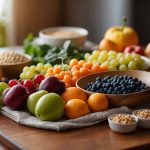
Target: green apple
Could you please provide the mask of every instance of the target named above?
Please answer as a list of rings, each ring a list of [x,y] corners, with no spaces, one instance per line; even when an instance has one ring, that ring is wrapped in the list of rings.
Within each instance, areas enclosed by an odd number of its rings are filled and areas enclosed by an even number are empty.
[[[2,94],[5,89],[10,87],[9,86],[8,84],[4,82],[0,82],[0,94]]]
[[[34,115],[35,115],[35,107],[38,101],[43,95],[48,94],[48,91],[44,90],[43,90],[36,92],[30,95],[27,100],[27,107],[30,113]]]
[[[41,120],[43,120],[48,121],[48,120],[52,121],[56,121],[60,119],[63,115],[64,111],[64,103],[62,99],[58,94],[54,93],[50,93],[48,94],[47,94],[41,97],[37,103],[35,109],[35,115]]]

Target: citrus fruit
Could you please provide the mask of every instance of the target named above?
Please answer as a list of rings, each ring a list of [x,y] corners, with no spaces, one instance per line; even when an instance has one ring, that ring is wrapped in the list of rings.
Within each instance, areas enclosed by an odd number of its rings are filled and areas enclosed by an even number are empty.
[[[104,110],[108,109],[108,101],[107,97],[103,94],[99,93],[95,93],[93,94],[89,97],[87,102],[89,107],[90,108],[92,112],[104,111]]]
[[[80,117],[88,114],[89,113],[89,109],[87,104],[84,100],[80,99],[72,99],[68,101],[65,106],[65,113],[67,117],[67,118],[72,119]]]
[[[85,101],[87,101],[87,97],[85,93],[83,91],[76,87],[69,87],[71,88],[67,88],[66,90],[62,95],[63,100],[66,102],[72,99],[81,99]]]

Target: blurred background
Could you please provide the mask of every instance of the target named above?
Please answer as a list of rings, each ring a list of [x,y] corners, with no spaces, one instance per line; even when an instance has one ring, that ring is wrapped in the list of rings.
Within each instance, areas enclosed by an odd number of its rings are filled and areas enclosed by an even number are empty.
[[[149,9],[150,1],[146,0],[0,0],[0,46],[13,45],[21,45],[23,40],[29,33],[33,33],[33,34],[38,36],[38,32],[42,29],[47,27],[58,26],[74,26],[83,27],[89,30],[89,40],[98,43],[103,37],[106,30],[110,27],[116,25],[121,25],[121,20],[122,16],[127,16],[127,25],[133,27],[137,31],[140,38],[140,43],[143,45],[147,44],[150,40],[150,32],[149,28],[150,26],[150,22]]]

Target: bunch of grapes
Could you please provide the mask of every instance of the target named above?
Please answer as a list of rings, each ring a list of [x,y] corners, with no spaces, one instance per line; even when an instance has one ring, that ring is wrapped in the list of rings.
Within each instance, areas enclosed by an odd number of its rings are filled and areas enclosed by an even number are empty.
[[[20,79],[33,79],[35,75],[40,74],[45,74],[50,67],[52,67],[51,64],[47,64],[39,63],[35,66],[36,65],[29,66],[31,67],[27,66],[23,68],[23,71],[20,75]]]
[[[109,66],[109,70],[130,70],[143,69],[144,67],[144,61],[140,55],[136,54],[126,53],[127,54],[123,53],[118,53],[114,51],[100,51],[96,50],[91,53],[93,54],[86,53],[85,55],[85,59],[87,62],[98,63],[103,65],[104,64],[108,66]]]
[[[100,65],[97,63],[94,64],[90,62],[86,62],[85,60],[81,60],[79,61],[76,59],[72,59],[69,64],[67,68],[66,66],[67,69],[65,69],[61,66],[56,66],[52,68],[50,68],[48,69],[46,75],[45,73],[45,77],[51,76],[53,75],[64,82],[65,82],[65,84],[66,88],[75,86],[76,81],[81,77],[89,74],[99,72],[106,71],[108,70],[108,66],[104,64],[102,65]]]

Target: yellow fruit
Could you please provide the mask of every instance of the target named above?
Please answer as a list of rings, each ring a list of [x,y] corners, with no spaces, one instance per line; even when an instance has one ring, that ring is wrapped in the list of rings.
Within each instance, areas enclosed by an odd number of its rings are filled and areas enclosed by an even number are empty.
[[[117,44],[119,49],[119,51],[123,51],[126,46],[132,45],[136,44],[134,45],[138,44],[139,39],[137,33],[130,27],[125,26],[125,20],[122,26],[116,26],[112,27],[106,31],[104,38],[108,39],[113,42]]]
[[[93,113],[94,112],[103,111],[108,109],[108,101],[107,97],[103,94],[99,93],[95,93],[91,95],[89,96],[91,97],[89,97],[87,102],[89,107]]]
[[[102,39],[99,45],[98,49],[101,50],[105,50],[109,51],[110,50],[119,51],[119,49],[116,43],[115,43],[108,39]]]
[[[65,113],[67,117],[67,118],[72,119],[74,119],[88,114],[89,113],[89,109],[87,104],[84,100],[78,99],[72,99],[68,101],[65,106]]]
[[[148,43],[148,45],[146,47],[145,51],[145,55],[148,57],[150,57],[150,43]]]
[[[76,87],[69,87],[71,88],[67,88],[66,90],[62,95],[63,100],[66,102],[72,99],[81,99],[85,101],[87,101],[87,96],[83,91]]]

